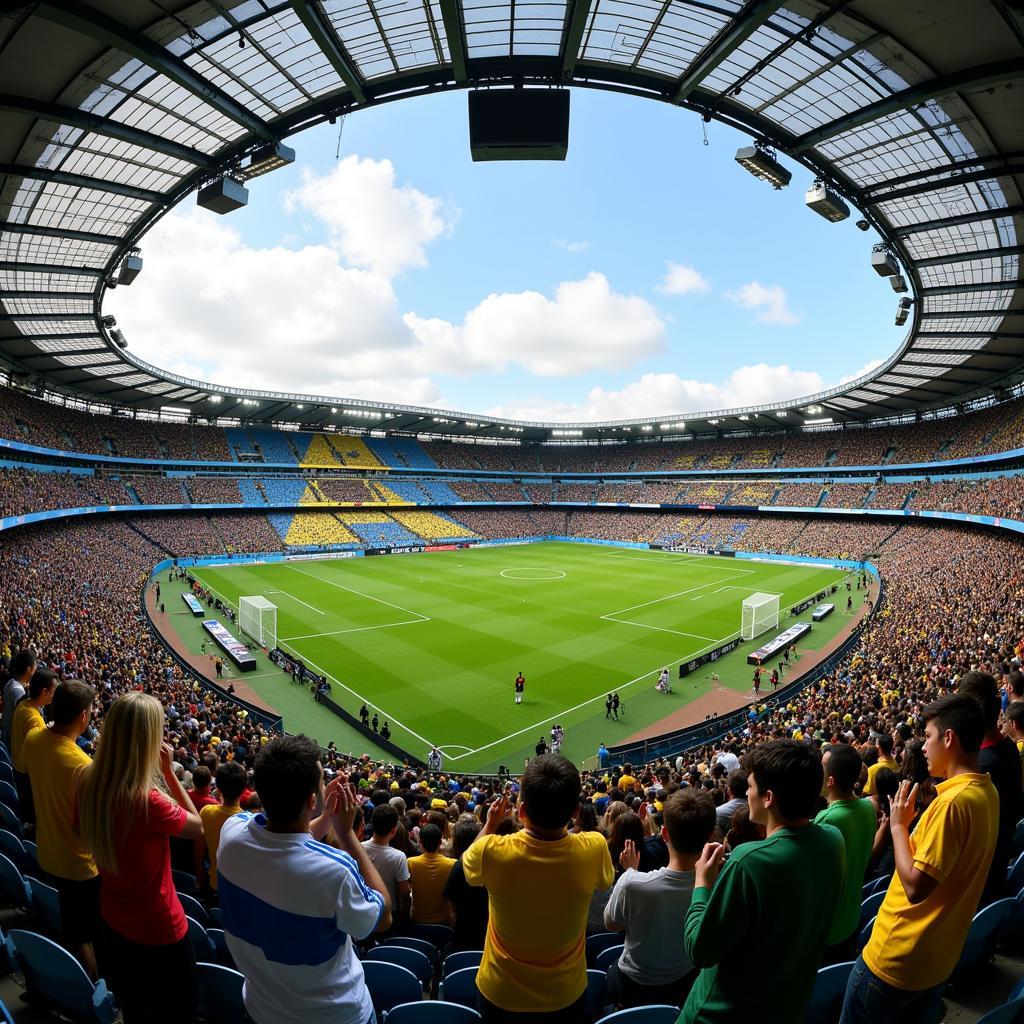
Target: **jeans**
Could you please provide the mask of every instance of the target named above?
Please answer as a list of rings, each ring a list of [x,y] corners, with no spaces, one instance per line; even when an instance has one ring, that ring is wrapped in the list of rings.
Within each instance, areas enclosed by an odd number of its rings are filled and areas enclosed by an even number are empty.
[[[942,994],[946,987],[945,982],[928,989],[917,991],[907,991],[892,986],[875,976],[867,966],[862,957],[858,957],[850,976],[843,1003],[840,1024],[907,1024],[912,1021],[916,1024],[938,1024],[943,1014]]]
[[[568,1006],[556,1011],[544,1012],[516,1012],[503,1009],[492,1004],[478,990],[477,995],[477,1008],[485,1024],[586,1024],[588,1018],[586,1004],[586,990],[582,993],[578,999]]]

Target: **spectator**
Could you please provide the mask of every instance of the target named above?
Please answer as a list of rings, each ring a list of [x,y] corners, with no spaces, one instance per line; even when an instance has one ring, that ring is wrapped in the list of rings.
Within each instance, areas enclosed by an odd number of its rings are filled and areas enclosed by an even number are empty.
[[[390,899],[385,885],[352,828],[359,802],[345,774],[338,774],[324,790],[319,748],[314,741],[302,735],[274,738],[256,756],[255,785],[266,814],[230,817],[222,829],[218,860],[219,895],[229,949],[246,979],[243,992],[246,1009],[256,1024],[364,1024],[373,1019],[373,1008],[352,943],[391,926]],[[317,841],[309,833],[329,827],[335,831],[341,850]]]
[[[408,860],[408,870],[411,880],[412,901],[410,918],[415,924],[448,924],[450,915],[448,906],[442,894],[455,860],[439,853],[443,835],[441,828],[433,823],[422,826],[418,837],[423,853]]]
[[[485,889],[469,885],[466,879],[462,861],[463,855],[476,839],[482,828],[480,822],[468,816],[456,823],[453,833],[452,854],[456,859],[445,886],[443,895],[451,907],[451,925],[454,931],[452,950],[478,950],[484,947],[489,916],[488,911],[488,895]]]
[[[50,704],[58,684],[56,676],[48,668],[38,667],[31,678],[27,697],[22,699],[15,710],[11,728],[11,758],[19,801],[22,821],[34,823],[36,819],[33,802],[31,785],[23,755],[24,742],[33,731],[45,728],[46,723],[41,710]]]
[[[1007,709],[1004,718],[1004,734],[1014,742],[1023,761],[1024,761],[1024,700],[1019,700],[1011,703]]]
[[[210,805],[217,805],[218,799],[210,793],[213,776],[210,769],[205,765],[199,764],[192,770],[192,787],[188,792],[189,798],[200,813],[203,807]]]
[[[785,994],[786,1019],[799,1020],[810,996],[842,887],[844,857],[842,837],[834,828],[809,821],[823,786],[821,761],[815,751],[797,740],[779,739],[757,746],[747,755],[749,809],[752,820],[766,826],[767,839],[735,850],[718,878],[725,847],[710,842],[696,863],[696,886],[685,922],[684,939],[687,954],[701,971],[681,1012],[680,1024],[754,1020],[763,1015],[766,990]],[[747,956],[749,950],[784,950],[781,956]],[[799,900],[797,893],[813,893],[813,898]]]
[[[50,729],[36,729],[25,739],[23,757],[31,782],[37,819],[37,855],[40,867],[55,884],[59,894],[63,937],[90,977],[95,980],[99,977],[94,948],[100,920],[100,883],[95,863],[74,825],[80,770],[92,762],[75,742],[88,726],[95,693],[91,686],[76,680],[67,680],[56,690],[51,705],[53,724]]]
[[[747,807],[747,801],[746,797],[748,785],[746,772],[741,769],[729,771],[727,786],[730,799],[719,805],[716,811],[716,824],[722,837],[727,835],[731,827],[734,815],[741,808]]]
[[[91,850],[101,876],[100,904],[103,926],[98,954],[101,973],[110,983],[122,1009],[125,1024],[191,1024],[197,1016],[197,978],[194,953],[184,913],[173,884],[168,836],[198,837],[202,830],[200,819],[172,768],[172,749],[162,742],[164,715],[158,699],[135,690],[116,699],[106,714],[101,742],[95,760],[84,769],[80,800],[81,834],[87,848]],[[173,977],[175,999],[154,998]],[[170,794],[169,799],[153,785],[158,773]]]
[[[373,863],[388,890],[395,923],[400,924],[407,919],[411,890],[409,863],[405,854],[391,845],[400,824],[399,813],[392,801],[374,808],[371,817],[372,836],[363,845],[369,858]]]
[[[916,815],[917,786],[905,779],[891,805],[889,816],[896,868],[869,939],[849,977],[840,1024],[882,1024],[937,1020],[943,990],[959,957],[988,875],[998,833],[999,798],[989,776],[979,770],[978,755],[985,732],[985,720],[976,701],[964,695],[947,695],[925,708],[926,734],[925,751],[932,776],[945,780],[911,836],[910,828]]]
[[[694,889],[694,865],[705,844],[711,840],[715,827],[714,801],[707,792],[680,790],[666,800],[663,810],[664,822],[661,832],[669,850],[669,866],[646,873],[639,873],[639,849],[629,840],[618,860],[626,870],[617,882],[603,914],[607,930],[626,933],[624,953],[609,972],[607,992],[618,1007],[629,1007],[650,1004],[683,1005],[697,975],[680,938],[679,921],[685,919]]]
[[[985,905],[1003,897],[1006,887],[1006,866],[1009,860],[1022,792],[1021,760],[1013,742],[1001,734],[999,727],[1001,704],[999,688],[995,678],[987,673],[972,670],[959,681],[957,692],[977,701],[985,720],[985,732],[978,758],[978,769],[990,775],[999,799],[999,826],[996,846],[980,904]]]
[[[585,1000],[587,984],[584,933],[591,892],[610,886],[614,875],[605,840],[597,833],[567,833],[566,826],[578,804],[582,784],[575,766],[561,755],[544,755],[531,760],[522,775],[518,816],[524,827],[510,836],[493,835],[509,809],[509,798],[504,794],[490,806],[485,827],[463,858],[463,869],[468,883],[488,888],[490,921],[477,983],[479,1009],[486,1023],[523,1021],[526,1013],[532,1023],[584,1024],[587,1018]]]
[[[863,883],[872,850],[876,827],[875,811],[870,801],[855,797],[854,788],[860,776],[862,762],[856,750],[845,744],[834,744],[826,748],[822,758],[822,764],[828,806],[815,817],[815,824],[834,826],[842,835],[845,848],[845,864],[842,890],[825,953],[825,964],[846,962],[856,957]]]
[[[35,651],[29,648],[21,648],[12,657],[9,670],[11,677],[4,686],[2,700],[3,707],[2,720],[2,738],[9,752],[11,748],[11,727],[16,706],[27,693],[29,683],[36,669],[37,659]]]
[[[878,754],[878,758],[868,769],[867,781],[863,789],[863,795],[868,796],[875,794],[875,782],[878,772],[887,769],[897,773],[899,767],[892,756],[894,743],[891,735],[883,734],[877,738],[876,743]]]
[[[216,783],[222,801],[207,804],[199,810],[203,831],[202,844],[209,859],[208,885],[209,889],[208,897],[212,900],[218,896],[218,850],[223,826],[228,819],[242,812],[240,800],[247,783],[247,774],[243,766],[234,760],[217,766]],[[203,766],[198,766],[195,770],[193,777],[201,770],[209,771]]]

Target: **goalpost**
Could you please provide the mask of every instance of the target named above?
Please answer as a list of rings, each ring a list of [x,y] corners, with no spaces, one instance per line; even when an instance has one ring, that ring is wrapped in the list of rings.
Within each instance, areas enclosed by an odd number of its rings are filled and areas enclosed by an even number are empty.
[[[779,618],[780,596],[775,594],[755,593],[742,602],[742,612],[741,635],[744,640],[749,640],[770,629],[778,626]]]
[[[269,650],[277,646],[277,606],[265,598],[258,596],[245,596],[239,598],[239,610],[238,623],[241,631],[257,641],[261,646]]]

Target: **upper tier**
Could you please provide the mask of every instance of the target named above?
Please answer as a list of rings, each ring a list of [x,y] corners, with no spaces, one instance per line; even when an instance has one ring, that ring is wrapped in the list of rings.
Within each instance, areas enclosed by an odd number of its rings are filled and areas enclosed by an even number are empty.
[[[44,448],[88,454],[171,462],[192,461],[287,465],[320,468],[513,471],[518,472],[651,472],[681,470],[725,470],[842,466],[886,466],[970,458],[1024,447],[1024,400],[1002,403],[978,412],[895,427],[836,430],[797,434],[764,434],[744,438],[641,441],[621,444],[504,444],[417,440],[412,437],[317,433],[250,427],[222,427],[167,420],[130,419],[86,412],[34,399],[22,392],[7,388],[0,389],[0,438]]]

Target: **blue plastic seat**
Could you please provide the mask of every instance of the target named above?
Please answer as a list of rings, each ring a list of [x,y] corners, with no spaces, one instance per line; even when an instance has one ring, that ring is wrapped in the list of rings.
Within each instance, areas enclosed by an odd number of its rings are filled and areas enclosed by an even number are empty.
[[[0,742],[0,761],[9,765],[13,764],[9,751],[6,745]]]
[[[0,829],[0,851],[5,855],[23,872],[29,871],[32,861],[21,839],[13,833],[5,829]]]
[[[871,891],[865,894],[865,896],[871,895],[875,893],[887,891],[892,878],[891,873],[878,878],[873,881]]]
[[[1014,908],[1015,900],[1007,898],[999,900],[977,912],[973,919],[962,951],[954,973],[961,974],[987,962],[994,951],[996,942],[1002,927]]]
[[[223,929],[224,926],[222,913],[219,907],[213,907],[209,909],[208,916],[212,926],[219,929]]]
[[[244,979],[243,975],[232,969],[213,963],[199,962],[197,966],[199,997],[199,1018],[209,1024],[252,1024],[245,1010],[242,994]]]
[[[1020,998],[1024,998],[1024,976],[1017,983],[1009,995],[1007,1001],[1010,1002]]]
[[[5,781],[0,781],[0,801],[8,806],[17,813],[20,813],[20,799],[16,788],[11,782]]]
[[[382,946],[369,950],[365,957],[363,962],[374,961],[396,964],[409,970],[417,977],[424,988],[428,987],[432,980],[434,971],[432,963],[422,952],[405,946],[397,945]]]
[[[1007,884],[1006,891],[1011,896],[1015,896],[1024,889],[1024,851],[1017,858],[1013,865],[1009,869],[1007,875]]]
[[[978,1020],[977,1024],[1018,1024],[1019,1020],[1024,1020],[1024,996],[1016,999],[1012,999],[995,1008]]]
[[[25,880],[28,884],[30,892],[30,908],[44,931],[58,938],[62,937],[63,931],[59,893],[55,888],[31,876],[26,876]]]
[[[601,1018],[598,1024],[674,1024],[679,1015],[679,1008],[662,1004],[656,1004],[621,1010]]]
[[[595,965],[596,969],[602,971],[607,974],[613,964],[619,960],[624,950],[624,943],[621,942],[617,945],[606,947],[596,958]]]
[[[438,998],[472,1008],[477,1007],[477,995],[476,978],[479,967],[468,967],[451,972],[442,982]]]
[[[26,989],[24,998],[31,1004],[45,1008],[82,1024],[111,1024],[114,1016],[113,999],[102,979],[94,985],[75,958],[56,943],[45,937],[31,932],[15,929],[7,935],[6,941],[11,961],[24,976]]]
[[[0,827],[9,831],[16,835],[19,839],[24,840],[24,835],[19,816],[10,807],[3,803],[0,803]]]
[[[198,887],[195,878],[191,873],[176,869],[172,869],[172,877],[174,886],[177,892],[182,893],[194,897],[198,897]]]
[[[1016,825],[1011,847],[1011,858],[1014,859],[1024,853],[1024,819],[1021,819]]]
[[[23,846],[30,859],[33,871],[35,871],[39,869],[37,844],[33,841],[26,839],[23,842]]]
[[[441,965],[441,973],[442,979],[455,971],[468,967],[479,967],[483,956],[483,950],[470,950],[468,951],[459,951],[449,954],[443,961]]]
[[[410,923],[408,929],[411,937],[419,938],[431,943],[440,951],[450,944],[454,937],[453,929],[446,925],[438,924],[424,924]]]
[[[366,986],[370,994],[378,1018],[387,1011],[403,1003],[412,1002],[422,999],[422,988],[419,980],[411,971],[398,965],[377,960],[365,960],[362,964]]]
[[[13,784],[14,778],[13,767],[9,762],[0,760],[0,780]]]
[[[804,1024],[832,1024],[838,1020],[847,984],[855,962],[850,961],[821,968],[817,973],[814,987],[805,1012]]]
[[[885,897],[885,890],[874,892],[861,903],[860,918],[859,926],[862,928],[869,921],[876,917]]]
[[[197,962],[214,962],[217,958],[217,951],[213,941],[202,924],[186,914],[186,919],[188,926],[188,933],[193,945],[195,956]]]
[[[0,853],[0,898],[8,905],[18,909],[28,910],[31,902],[31,891],[17,867],[6,855]]]
[[[587,969],[587,976],[586,1003],[585,1001],[587,1020],[592,1021],[597,1019],[607,1007],[607,1001],[605,995],[607,976],[605,972],[595,969]]]
[[[858,951],[863,950],[870,939],[876,917],[872,917],[861,929],[858,940]]]
[[[233,969],[237,969],[233,956],[227,943],[225,931],[223,929],[211,928],[206,930],[206,934],[213,944],[216,951],[216,962]]]
[[[385,1024],[474,1024],[481,1019],[479,1013],[474,1009],[458,1004],[438,1000],[420,1001],[400,1004],[384,1014]]]
[[[590,935],[586,939],[586,959],[588,967],[595,967],[598,955],[606,949],[614,946],[623,944],[623,933],[607,932]]]
[[[186,916],[192,917],[205,928],[209,927],[211,922],[206,910],[198,900],[184,893],[178,892],[178,897]]]
[[[4,1003],[0,1000],[0,1024],[14,1024],[13,1018]]]
[[[384,940],[383,945],[388,946],[395,945],[418,950],[430,960],[435,965],[440,962],[440,954],[438,949],[433,943],[421,938],[417,938],[409,936],[394,936]]]

